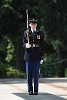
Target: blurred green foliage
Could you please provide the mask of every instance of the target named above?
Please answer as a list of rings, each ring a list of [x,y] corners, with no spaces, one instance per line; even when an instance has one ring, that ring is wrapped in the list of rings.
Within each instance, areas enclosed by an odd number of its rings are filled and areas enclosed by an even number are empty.
[[[54,62],[62,60],[67,59],[67,0],[1,0],[0,3],[0,77],[12,77],[14,76],[14,71],[15,69],[17,73],[17,77],[21,77],[24,76],[25,78],[25,64],[24,59],[23,38],[23,34],[26,29],[26,9],[30,10],[29,11],[29,18],[33,17],[38,19],[38,28],[42,30],[43,30],[44,34],[44,53],[45,51],[44,58],[44,63],[40,69],[43,77],[66,77],[67,69],[67,61],[65,61],[61,63],[53,65],[47,65]],[[7,76],[6,75],[6,71],[4,71],[8,69],[11,69],[7,71]],[[11,72],[9,71],[12,70]],[[22,71],[23,73],[20,72]]]

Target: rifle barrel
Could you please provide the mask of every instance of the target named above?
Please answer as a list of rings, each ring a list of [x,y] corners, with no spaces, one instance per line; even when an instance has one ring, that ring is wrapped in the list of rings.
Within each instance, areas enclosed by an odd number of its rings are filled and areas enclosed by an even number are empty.
[[[28,28],[28,9],[26,10],[27,18],[27,30]]]

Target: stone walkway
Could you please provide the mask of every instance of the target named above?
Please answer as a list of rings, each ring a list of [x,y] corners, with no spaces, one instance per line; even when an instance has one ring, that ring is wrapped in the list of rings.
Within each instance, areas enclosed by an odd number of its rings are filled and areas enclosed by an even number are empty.
[[[26,79],[0,79],[0,100],[67,100],[67,78],[40,78],[39,81],[39,94],[37,95],[29,95],[27,91],[27,84]]]

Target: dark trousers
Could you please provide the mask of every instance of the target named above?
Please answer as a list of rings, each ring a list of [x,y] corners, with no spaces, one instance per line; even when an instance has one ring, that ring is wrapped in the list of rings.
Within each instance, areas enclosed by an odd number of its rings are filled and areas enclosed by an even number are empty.
[[[28,92],[31,91],[33,91],[33,84],[32,80],[34,77],[34,92],[38,92],[38,85],[39,73],[40,61],[29,61],[27,62],[26,63],[26,72],[28,85]]]

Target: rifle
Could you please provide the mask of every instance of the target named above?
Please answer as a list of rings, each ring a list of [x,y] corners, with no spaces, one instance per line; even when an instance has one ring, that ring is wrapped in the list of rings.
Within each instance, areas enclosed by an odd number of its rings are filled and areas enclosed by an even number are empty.
[[[26,10],[27,18],[27,30],[28,28],[28,9]]]
[[[26,10],[27,18],[27,29],[29,29],[28,22],[28,9]],[[27,31],[27,37],[28,43],[30,43],[29,40],[29,33]]]

